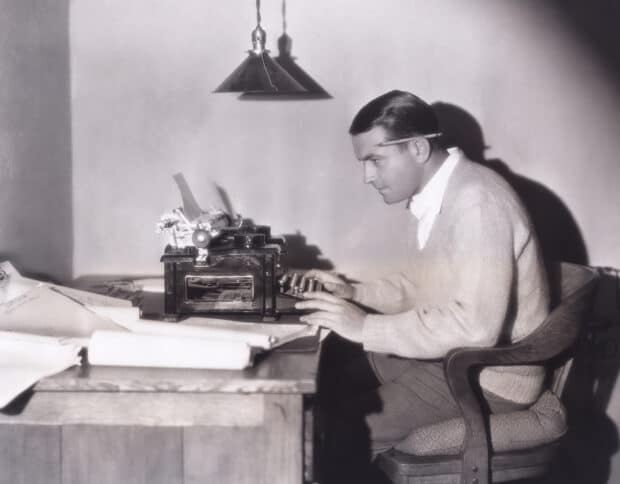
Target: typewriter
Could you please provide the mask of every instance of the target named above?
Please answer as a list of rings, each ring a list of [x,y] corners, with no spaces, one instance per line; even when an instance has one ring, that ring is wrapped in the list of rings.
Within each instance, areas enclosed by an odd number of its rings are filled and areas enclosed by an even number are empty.
[[[183,317],[193,315],[247,315],[250,319],[277,320],[281,314],[299,313],[293,305],[304,290],[321,289],[317,281],[307,281],[304,286],[287,276],[282,259],[286,252],[285,238],[272,236],[269,225],[257,225],[239,215],[233,217],[223,209],[215,208],[205,211],[198,208],[191,196],[184,180],[178,175],[174,175],[184,199],[184,208],[178,208],[162,216],[157,227],[159,232],[167,233],[170,242],[166,247],[161,258],[164,268],[164,298],[163,319],[174,322]]]

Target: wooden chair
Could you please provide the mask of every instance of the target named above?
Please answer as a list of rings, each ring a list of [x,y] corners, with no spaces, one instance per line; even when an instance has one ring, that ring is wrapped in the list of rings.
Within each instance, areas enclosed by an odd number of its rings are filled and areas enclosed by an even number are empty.
[[[561,395],[571,362],[571,352],[591,303],[597,277],[596,270],[574,264],[560,263],[552,280],[552,288],[559,287],[559,302],[540,327],[526,338],[512,345],[490,348],[461,348],[451,351],[445,359],[444,367],[451,391],[462,411],[462,418],[421,429],[421,434],[410,436],[425,444],[435,429],[444,432],[447,440],[461,438],[455,447],[442,449],[440,445],[421,456],[392,449],[376,457],[375,464],[396,484],[486,484],[490,482],[503,482],[540,476],[546,472],[557,450],[561,437],[566,431],[566,416],[558,400],[559,409],[551,416],[564,427],[555,430],[556,434],[547,443],[538,434],[528,441],[528,436],[515,440],[519,443],[515,447],[511,432],[519,436],[521,421],[540,423],[540,415],[528,415],[529,410],[488,417],[483,412],[477,383],[472,385],[472,373],[487,365],[545,364],[552,369],[552,394],[547,391],[542,397],[547,402]],[[510,442],[498,442],[507,437]],[[493,421],[498,417],[502,419],[500,423]],[[498,429],[502,425],[503,435],[494,435],[502,433]],[[554,277],[559,284],[553,286]]]

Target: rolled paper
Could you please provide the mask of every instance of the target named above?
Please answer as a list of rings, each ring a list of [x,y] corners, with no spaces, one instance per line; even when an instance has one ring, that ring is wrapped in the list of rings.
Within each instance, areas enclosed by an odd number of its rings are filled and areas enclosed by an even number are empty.
[[[245,368],[251,365],[252,353],[250,346],[243,342],[235,341],[211,340],[203,338],[181,337],[108,331],[95,331],[91,338],[88,349],[88,362],[93,365],[184,368],[205,369],[226,369],[237,370]]]
[[[214,319],[204,319],[205,323],[201,326],[178,323],[173,324],[139,319],[139,313],[136,307],[120,308],[105,306],[90,306],[89,309],[98,314],[109,318],[127,330],[137,333],[159,335],[174,337],[188,337],[236,341],[245,343],[253,347],[264,349],[270,349],[277,340],[274,336],[251,331],[251,326],[234,326],[226,321]],[[230,324],[232,327],[210,327],[208,324]]]
[[[226,340],[246,343],[251,346],[262,349],[270,349],[277,340],[275,336],[248,331],[242,331],[237,328],[217,328],[205,326],[190,325],[179,323],[174,324],[148,321],[135,321],[130,329],[137,333],[162,335],[171,336],[204,338],[214,340]]]

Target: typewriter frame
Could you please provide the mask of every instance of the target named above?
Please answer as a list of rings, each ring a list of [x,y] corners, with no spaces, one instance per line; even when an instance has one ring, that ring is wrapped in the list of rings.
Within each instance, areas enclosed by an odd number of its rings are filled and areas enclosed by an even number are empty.
[[[285,243],[283,239],[269,237],[268,228],[258,227],[259,232],[241,233],[237,231],[231,231],[208,249],[208,257],[205,261],[199,259],[199,249],[192,246],[180,248],[167,246],[161,260],[164,265],[164,319],[175,322],[180,316],[194,315],[253,315],[262,319],[276,319],[278,315],[276,300],[279,294],[278,277],[281,271],[279,260],[281,254],[285,252]]]

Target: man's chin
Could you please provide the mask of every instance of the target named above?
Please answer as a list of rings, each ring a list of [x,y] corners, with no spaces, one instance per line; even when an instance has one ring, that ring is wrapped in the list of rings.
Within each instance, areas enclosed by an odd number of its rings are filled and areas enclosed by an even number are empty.
[[[399,202],[403,200],[401,198],[396,196],[388,191],[380,191],[379,193],[383,199],[384,203],[391,205]]]

